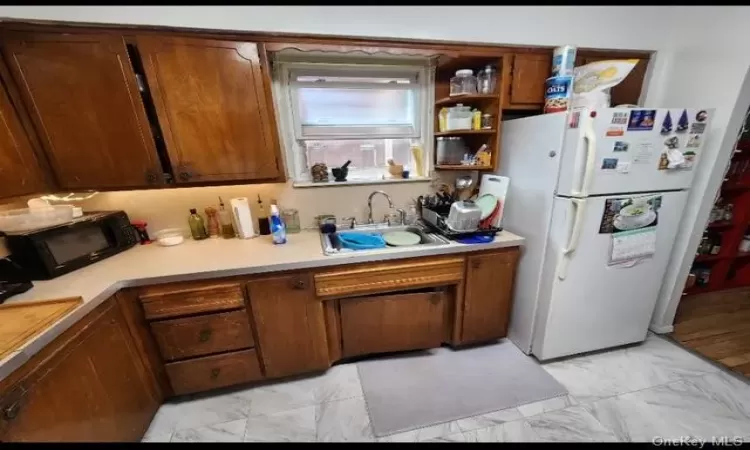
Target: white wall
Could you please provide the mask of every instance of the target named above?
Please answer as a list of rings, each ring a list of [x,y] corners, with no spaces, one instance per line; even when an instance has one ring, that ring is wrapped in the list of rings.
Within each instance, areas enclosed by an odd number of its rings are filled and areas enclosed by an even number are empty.
[[[602,6],[526,7],[522,6],[446,7],[432,6],[428,7],[250,6],[209,7],[205,6],[64,6],[10,6],[0,8],[0,17],[87,22],[176,26],[212,29],[344,35],[368,37],[428,39],[505,44],[554,46],[568,44],[586,47],[659,51],[652,63],[644,104],[653,107],[712,107],[717,109],[701,165],[697,168],[696,181],[676,244],[653,321],[657,329],[671,324],[696,243],[704,225],[737,129],[737,122],[749,102],[745,91],[738,101],[750,63],[750,55],[743,46],[750,42],[750,7]]]

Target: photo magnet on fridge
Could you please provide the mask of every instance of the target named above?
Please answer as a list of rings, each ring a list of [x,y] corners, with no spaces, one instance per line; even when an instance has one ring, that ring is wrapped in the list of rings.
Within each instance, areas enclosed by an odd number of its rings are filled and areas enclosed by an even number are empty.
[[[690,133],[695,134],[700,134],[704,133],[706,127],[706,123],[694,122],[690,125]]]
[[[601,170],[613,170],[617,168],[618,163],[618,159],[616,158],[604,158],[602,162]]]
[[[627,126],[628,131],[647,131],[653,129],[656,114],[656,110],[632,110],[630,113],[630,118]]]
[[[619,198],[606,199],[599,232],[601,234],[608,234],[631,230],[648,228],[657,226],[658,220],[658,211],[662,202],[662,195],[654,196],[627,197]]]
[[[629,148],[629,144],[627,142],[621,141],[616,141],[613,148],[613,152],[627,152]]]

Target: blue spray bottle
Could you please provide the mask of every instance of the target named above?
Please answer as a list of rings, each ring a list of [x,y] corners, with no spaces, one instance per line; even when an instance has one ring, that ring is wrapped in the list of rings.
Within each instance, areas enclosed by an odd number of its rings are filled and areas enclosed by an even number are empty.
[[[275,205],[271,205],[271,232],[274,245],[275,244],[282,244],[286,243],[286,227],[283,221],[280,216],[278,206],[274,204]]]

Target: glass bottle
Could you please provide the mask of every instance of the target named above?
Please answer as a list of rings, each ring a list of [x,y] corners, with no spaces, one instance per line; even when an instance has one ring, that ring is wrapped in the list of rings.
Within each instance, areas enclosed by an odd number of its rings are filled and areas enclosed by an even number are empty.
[[[197,210],[193,208],[190,211],[191,215],[189,216],[188,221],[192,236],[194,240],[202,240],[208,237],[205,227],[203,218],[197,214]]]
[[[207,219],[207,230],[209,237],[213,238],[217,238],[219,235],[219,225],[216,208],[212,207],[205,208],[205,212]]]
[[[218,214],[221,230],[221,236],[226,239],[230,239],[235,237],[235,233],[232,221],[231,213],[225,209],[225,206],[221,197],[219,197],[219,204],[220,208]]]

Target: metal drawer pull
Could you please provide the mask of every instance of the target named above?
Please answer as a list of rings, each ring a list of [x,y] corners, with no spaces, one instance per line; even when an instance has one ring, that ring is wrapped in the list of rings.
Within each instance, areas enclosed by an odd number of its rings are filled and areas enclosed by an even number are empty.
[[[215,379],[219,376],[220,372],[220,369],[218,368],[213,368],[211,372],[211,379]]]
[[[19,401],[7,407],[3,412],[4,418],[7,420],[12,420],[17,416],[20,411],[21,406]]]
[[[207,329],[206,330],[202,330],[199,334],[199,341],[202,342],[207,342],[210,338],[213,330]]]

